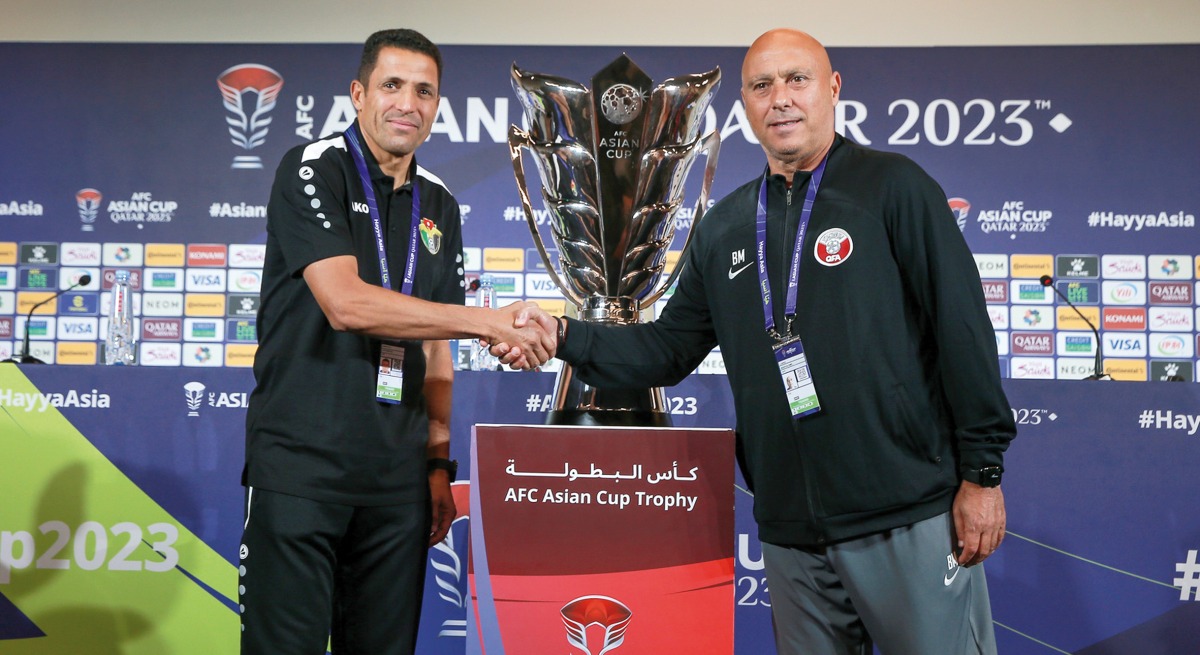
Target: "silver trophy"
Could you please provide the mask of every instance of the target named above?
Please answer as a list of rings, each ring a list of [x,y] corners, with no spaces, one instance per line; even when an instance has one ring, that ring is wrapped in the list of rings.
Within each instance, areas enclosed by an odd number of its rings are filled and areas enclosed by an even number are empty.
[[[551,278],[585,321],[630,325],[673,284],[683,265],[682,258],[663,284],[659,285],[690,168],[700,152],[706,154],[705,174],[684,252],[706,206],[719,152],[719,133],[699,135],[708,106],[720,83],[720,70],[671,78],[651,90],[652,80],[630,59],[623,54],[592,78],[592,91],[575,81],[512,68],[512,83],[529,123],[528,133],[515,126],[510,127],[509,146],[520,197],[535,244]],[[558,375],[548,424],[670,426],[670,417],[661,388],[635,389],[597,389],[577,379],[571,367],[564,364]],[[534,216],[524,170],[523,151],[530,150],[540,175],[559,266],[552,262]]]

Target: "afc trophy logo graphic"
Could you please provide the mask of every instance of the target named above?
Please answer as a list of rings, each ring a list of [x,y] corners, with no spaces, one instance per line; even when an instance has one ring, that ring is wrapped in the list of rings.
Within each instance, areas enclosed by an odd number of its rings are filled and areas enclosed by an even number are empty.
[[[619,601],[609,597],[596,595],[577,598],[566,605],[560,611],[566,628],[568,642],[589,655],[602,655],[616,649],[624,642],[625,632],[632,615],[631,610]],[[598,651],[592,651],[588,644],[587,628],[594,625],[599,626],[603,631],[603,638]]]
[[[80,217],[82,224],[81,229],[84,231],[94,231],[94,225],[98,214],[102,199],[102,195],[98,190],[91,188],[86,188],[78,191],[75,195]]]
[[[958,227],[960,231],[964,231],[971,207],[970,202],[963,198],[955,197],[948,199],[948,204],[955,218]]]
[[[201,404],[204,398],[205,385],[195,380],[184,385],[185,396],[187,404],[189,410],[187,415],[190,417],[198,417]]]
[[[242,64],[231,67],[217,77],[217,85],[224,99],[224,106],[230,114],[226,118],[232,143],[248,151],[262,145],[265,141],[271,119],[269,115],[282,88],[283,78],[273,69],[257,64]],[[242,155],[234,157],[231,169],[263,169],[262,160],[255,155]]]

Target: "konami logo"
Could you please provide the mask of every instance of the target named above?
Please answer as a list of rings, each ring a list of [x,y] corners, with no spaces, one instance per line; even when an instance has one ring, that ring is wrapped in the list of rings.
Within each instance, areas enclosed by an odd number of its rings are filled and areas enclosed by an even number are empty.
[[[225,267],[227,264],[227,249],[225,245],[217,244],[189,244],[187,248],[187,266],[192,267],[198,266],[203,267]]]
[[[1141,308],[1104,307],[1103,312],[1103,330],[1142,331],[1146,330],[1147,320],[1146,310]]]

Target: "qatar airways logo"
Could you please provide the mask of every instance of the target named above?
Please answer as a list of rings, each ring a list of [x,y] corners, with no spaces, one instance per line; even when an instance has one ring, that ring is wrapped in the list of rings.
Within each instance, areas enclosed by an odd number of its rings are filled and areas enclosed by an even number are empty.
[[[1012,336],[1012,355],[1048,355],[1054,353],[1053,336],[1048,333],[1036,333],[1014,332]]]
[[[1008,287],[1004,282],[994,281],[982,281],[982,287],[986,303],[1004,303],[1008,302]]]
[[[277,71],[259,64],[247,63],[234,66],[221,73],[217,79],[217,85],[223,97],[224,106],[229,113],[226,117],[232,144],[249,151],[261,145],[265,142],[271,120],[270,114],[283,85],[283,79]],[[255,155],[240,155],[234,157],[231,169],[263,169],[261,158]]]
[[[1182,305],[1192,305],[1192,285],[1188,283],[1160,282],[1151,282],[1149,288],[1151,304]]]
[[[142,323],[142,337],[143,341],[178,341],[181,339],[182,321],[179,319],[144,319]]]

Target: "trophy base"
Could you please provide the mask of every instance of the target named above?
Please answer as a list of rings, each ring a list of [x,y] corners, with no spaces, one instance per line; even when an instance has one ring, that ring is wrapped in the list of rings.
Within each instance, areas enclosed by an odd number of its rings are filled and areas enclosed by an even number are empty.
[[[636,389],[620,388],[596,388],[576,377],[574,367],[565,363],[558,372],[551,408],[547,415],[545,425],[625,427],[672,427],[671,415],[662,389],[657,387]]]
[[[548,413],[545,424],[561,426],[618,427],[673,427],[670,415],[664,412],[631,410],[600,410],[563,409],[552,410]]]

